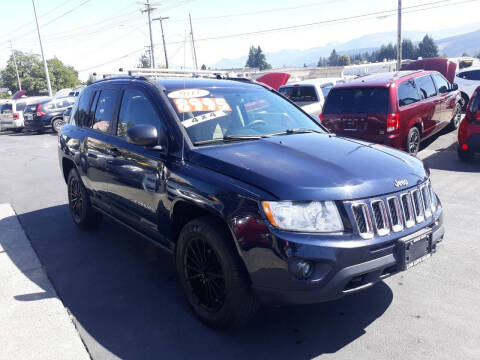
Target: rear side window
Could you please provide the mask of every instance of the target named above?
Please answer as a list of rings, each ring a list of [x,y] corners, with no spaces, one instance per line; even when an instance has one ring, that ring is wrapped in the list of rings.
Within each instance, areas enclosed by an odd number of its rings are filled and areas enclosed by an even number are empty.
[[[425,99],[437,95],[436,89],[432,79],[430,75],[425,76],[421,77],[415,79],[415,82],[419,91],[421,99]]]
[[[438,74],[434,74],[432,75],[433,77],[435,82],[439,93],[442,94],[448,93],[450,89],[450,84],[442,75]]]
[[[303,85],[301,86],[286,86],[279,89],[280,94],[281,93],[289,99],[294,102],[317,102],[318,98],[314,86],[307,86]]]
[[[419,93],[415,83],[413,80],[407,80],[399,85],[398,90],[398,98],[399,106],[405,106],[419,101],[420,99]]]
[[[92,128],[103,132],[107,132],[112,121],[116,106],[118,94],[118,90],[102,90],[98,99],[97,105],[96,106],[95,115],[93,119]]]
[[[78,106],[76,108],[72,117],[72,122],[80,126],[87,126],[87,119],[89,112],[93,93],[90,91],[86,91],[81,94],[81,95],[78,102]]]
[[[145,95],[142,91],[135,89],[127,89],[124,93],[120,110],[117,131],[117,136],[125,137],[128,129],[138,124],[151,125],[159,129],[161,124],[160,119],[150,100]]]
[[[459,77],[466,80],[480,81],[480,70],[469,70],[471,71],[466,71],[458,74],[458,78]]]
[[[372,87],[363,87],[361,88],[346,88],[332,89],[329,94],[325,104],[324,113],[332,114],[353,113],[386,114],[388,107],[388,88]]]
[[[8,103],[9,104],[3,104],[1,107],[1,113],[2,113],[10,111],[11,113],[12,109],[12,104]]]

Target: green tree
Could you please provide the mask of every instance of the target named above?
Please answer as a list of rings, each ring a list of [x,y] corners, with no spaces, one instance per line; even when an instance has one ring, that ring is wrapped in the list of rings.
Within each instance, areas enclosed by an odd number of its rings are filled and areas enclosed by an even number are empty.
[[[205,64],[204,64],[201,66],[201,70],[207,70],[207,68]]]
[[[402,42],[402,58],[405,59],[415,60],[418,57],[417,52],[418,54],[418,49],[412,41],[408,39],[404,39]]]
[[[423,39],[418,45],[418,56],[419,56],[423,58],[429,58],[438,57],[439,55],[438,48],[436,44],[435,43],[434,39],[427,34]]]
[[[338,66],[345,66],[350,65],[351,61],[350,57],[347,55],[340,55],[338,59]]]
[[[328,59],[328,65],[331,66],[338,66],[339,62],[339,56],[335,49],[333,49]]]
[[[150,56],[146,55],[148,54],[144,52],[140,57],[138,60],[137,68],[151,68],[151,60]]]
[[[54,57],[55,58],[47,60],[47,66],[49,70],[49,73],[52,89],[58,90],[66,88],[72,88],[80,84],[78,77],[78,72],[71,66],[67,66],[61,62],[58,58]]]
[[[317,64],[317,67],[324,67],[328,66],[328,60],[324,57],[320,57]]]
[[[250,46],[248,58],[246,63],[246,67],[253,68],[259,68],[260,70],[271,69],[271,65],[266,62],[266,58],[262,51],[261,47],[259,45],[256,49],[254,46]]]
[[[468,53],[464,52],[463,51],[462,57],[469,57],[470,55]]]
[[[93,83],[95,80],[96,82],[96,77],[92,74],[90,73],[87,80],[86,84],[89,85]]]

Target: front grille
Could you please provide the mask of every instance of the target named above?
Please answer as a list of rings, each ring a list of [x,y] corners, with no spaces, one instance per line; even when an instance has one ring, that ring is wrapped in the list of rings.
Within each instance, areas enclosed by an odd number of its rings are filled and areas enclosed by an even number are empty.
[[[362,238],[367,239],[372,238],[375,234],[379,236],[383,236],[387,235],[391,232],[398,232],[411,227],[424,221],[432,216],[437,206],[436,196],[432,188],[430,182],[408,192],[400,193],[394,195],[386,198],[379,198],[366,201],[347,202],[350,206],[354,221],[359,234]]]

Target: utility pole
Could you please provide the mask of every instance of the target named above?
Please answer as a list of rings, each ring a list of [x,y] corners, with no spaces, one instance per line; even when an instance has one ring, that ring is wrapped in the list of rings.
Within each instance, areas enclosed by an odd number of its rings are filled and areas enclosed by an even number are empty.
[[[151,18],[151,13],[156,9],[151,7],[150,0],[146,0],[148,1],[142,5],[146,5],[146,9],[141,11],[143,13],[147,12],[148,16],[149,33],[150,39],[151,59],[152,68],[155,68],[155,63],[154,48],[152,35]]]
[[[37,28],[42,57],[43,59],[44,68],[49,95],[51,98],[52,96],[52,92],[50,80],[47,63],[44,54],[42,42],[41,37],[40,29],[38,21],[36,9],[35,0],[32,0],[32,1],[34,12]]]
[[[196,71],[197,69],[198,71],[198,67],[197,60],[196,51],[194,39],[193,29],[191,16],[189,13],[190,29],[191,30],[190,32],[192,44],[193,52],[193,58]]]
[[[153,21],[157,21],[157,19],[160,23],[162,36],[163,45],[165,60],[166,68],[168,69],[169,67],[167,53],[165,40],[163,26],[163,20],[167,20],[170,18],[168,17],[161,17],[153,19]]]
[[[400,71],[401,67],[402,57],[402,32],[401,28],[402,16],[402,1],[398,0],[398,22],[397,43],[397,71]]]
[[[14,61],[14,65],[16,73],[18,84],[19,90],[22,90],[21,85],[18,69],[16,59],[15,51],[13,47],[12,41],[10,39],[10,45],[12,52],[13,59]]]

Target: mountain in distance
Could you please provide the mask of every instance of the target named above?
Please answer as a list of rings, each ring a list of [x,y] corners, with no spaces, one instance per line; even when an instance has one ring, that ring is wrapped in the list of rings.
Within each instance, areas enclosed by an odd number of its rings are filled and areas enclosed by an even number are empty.
[[[334,48],[341,54],[352,55],[368,51],[370,52],[380,47],[381,45],[396,42],[396,32],[375,33],[362,36],[344,43],[333,42],[321,47],[316,47],[304,50],[292,49],[265,53],[267,61],[274,67],[293,66],[302,66],[306,64],[309,66],[316,66],[317,62],[320,57],[328,57]],[[403,32],[403,38],[412,40],[414,42],[420,41],[427,33],[434,38],[440,50],[440,54],[446,53],[450,57],[460,56],[465,52],[471,55],[480,52],[480,23],[475,23],[466,25],[453,29],[447,29],[436,31],[407,31]],[[244,66],[248,56],[241,57],[232,59],[223,59],[211,66],[218,69],[225,68],[240,68]]]

